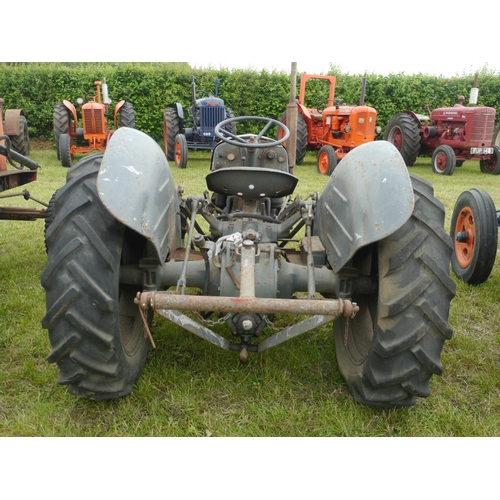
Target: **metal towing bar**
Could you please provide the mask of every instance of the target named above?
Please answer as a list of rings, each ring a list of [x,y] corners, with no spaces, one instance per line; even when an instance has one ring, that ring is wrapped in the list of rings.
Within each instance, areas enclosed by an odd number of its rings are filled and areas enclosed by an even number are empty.
[[[350,300],[338,299],[295,299],[261,298],[255,297],[254,269],[255,263],[255,247],[251,241],[246,240],[241,251],[241,276],[240,297],[234,297],[189,295],[183,293],[161,292],[138,292],[135,302],[144,312],[151,308],[160,315],[217,346],[225,350],[239,350],[244,347],[243,358],[246,358],[246,348],[261,352],[338,318],[343,315],[348,318],[353,318],[360,308]],[[242,313],[273,314],[283,314],[309,315],[307,319],[286,328],[255,345],[245,345],[232,343],[225,338],[179,311],[207,311],[230,314]]]

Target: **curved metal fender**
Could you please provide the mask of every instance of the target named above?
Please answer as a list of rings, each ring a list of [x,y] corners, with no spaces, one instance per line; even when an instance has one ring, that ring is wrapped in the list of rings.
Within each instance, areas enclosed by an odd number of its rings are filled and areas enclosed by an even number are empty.
[[[319,199],[315,214],[314,232],[321,240],[327,252],[328,259],[334,271],[338,272],[355,254],[360,248],[389,236],[403,225],[410,217],[413,212],[414,200],[412,185],[405,163],[397,149],[387,141],[376,141],[359,146],[347,154],[338,164]]]
[[[171,249],[180,246],[180,221],[178,217],[179,198],[172,174],[164,153],[154,140],[147,135],[135,129],[123,127],[114,132],[106,148],[97,179],[97,189],[101,200],[110,213],[118,220],[152,242],[160,262],[164,263]]]

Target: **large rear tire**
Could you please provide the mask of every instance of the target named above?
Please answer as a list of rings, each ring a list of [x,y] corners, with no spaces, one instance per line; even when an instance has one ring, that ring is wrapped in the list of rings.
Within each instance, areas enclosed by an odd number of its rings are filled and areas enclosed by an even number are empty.
[[[180,130],[180,121],[175,108],[166,108],[164,111],[164,143],[165,153],[168,161],[173,161],[175,156],[175,137],[179,134]]]
[[[53,125],[54,139],[57,155],[58,160],[60,160],[59,145],[59,139],[62,134],[69,134],[70,130],[70,115],[69,111],[61,101],[60,103],[56,104],[53,111]]]
[[[224,129],[233,134],[233,135],[237,135],[237,127],[236,122],[230,122]],[[231,108],[226,107],[225,109],[226,113],[226,119],[228,119],[235,118],[235,114]]]
[[[124,102],[124,103],[120,109],[119,114],[119,121],[118,128],[124,127],[133,128],[135,129],[136,125],[135,116],[135,112],[132,103],[128,102]]]
[[[454,244],[454,251],[452,257],[452,269],[459,279],[469,284],[475,285],[485,282],[491,273],[495,262],[498,242],[498,221],[495,206],[489,194],[479,189],[474,188],[462,193],[457,200],[452,215],[450,230],[450,234]]]
[[[412,116],[407,113],[399,113],[392,118],[387,125],[384,136],[384,140],[391,142],[399,151],[408,167],[413,166],[419,154],[421,137],[420,136],[420,129],[419,125]]]
[[[341,318],[335,322],[335,342],[338,365],[350,391],[357,402],[380,407],[410,406],[415,403],[417,397],[426,397],[430,394],[429,381],[433,374],[440,375],[443,370],[440,357],[445,340],[451,339],[452,331],[448,323],[450,303],[455,293],[455,283],[450,277],[450,261],[452,246],[450,237],[444,230],[444,207],[433,195],[433,187],[425,181],[412,176],[416,204],[412,216],[402,227],[390,236],[359,251],[351,263],[358,271],[361,279],[369,277],[377,283],[376,292],[368,292],[364,286],[352,293],[352,300],[360,306],[360,312],[352,319]]]
[[[11,141],[13,149],[19,153],[24,156],[29,156],[30,152],[30,143],[28,127],[26,118],[22,114],[19,117],[19,127],[18,134],[14,136],[10,136]]]
[[[298,113],[297,118],[297,127],[296,150],[296,165],[299,165],[303,163],[307,150],[308,143],[307,140],[308,134],[307,125],[305,120],[302,114]],[[282,129],[278,129],[277,137],[278,141],[284,137],[284,132]],[[286,126],[286,112],[284,112],[279,120]],[[286,149],[286,142],[283,144]]]
[[[495,145],[500,147],[500,123],[498,123],[494,129],[492,140],[492,144],[493,146]]]
[[[79,176],[73,178],[57,192],[54,209],[55,217],[46,232],[47,266],[42,276],[42,284],[46,292],[46,314],[42,321],[42,326],[48,330],[52,349],[48,357],[48,362],[57,363],[60,372],[58,382],[67,386],[70,394],[97,399],[111,399],[128,394],[141,374],[147,354],[149,342],[146,338],[139,310],[132,304],[139,287],[122,285],[119,280],[121,264],[137,264],[144,250],[144,246],[130,245],[126,227],[113,218],[101,203],[96,188],[96,177],[103,155],[93,155],[93,169],[87,164]]]

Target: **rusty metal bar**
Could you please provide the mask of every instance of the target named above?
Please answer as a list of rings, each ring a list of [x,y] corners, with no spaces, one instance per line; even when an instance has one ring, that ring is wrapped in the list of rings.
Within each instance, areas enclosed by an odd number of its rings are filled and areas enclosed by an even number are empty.
[[[348,300],[336,299],[322,299],[318,300],[302,299],[287,299],[244,297],[230,297],[187,295],[176,295],[165,292],[144,292],[137,295],[136,302],[145,310],[152,308],[156,311],[162,309],[194,311],[206,311],[230,313],[240,313],[244,312],[266,314],[326,315],[337,318],[343,315],[351,317],[359,310],[357,305]]]
[[[30,208],[14,207],[0,207],[0,220],[20,220],[33,221],[37,219],[46,218],[47,214],[46,210],[39,210]]]

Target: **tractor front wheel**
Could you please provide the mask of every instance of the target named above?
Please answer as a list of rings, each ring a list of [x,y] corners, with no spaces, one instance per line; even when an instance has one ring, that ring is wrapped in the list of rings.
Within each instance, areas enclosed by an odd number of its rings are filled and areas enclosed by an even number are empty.
[[[384,140],[391,142],[398,150],[402,156],[407,166],[410,167],[415,163],[420,150],[420,127],[418,123],[412,116],[407,113],[399,113],[392,118],[387,125],[384,136]]]
[[[480,168],[481,172],[494,175],[500,175],[500,146],[494,144],[493,149],[493,154],[491,159],[485,160],[480,160]]]
[[[188,156],[188,151],[187,140],[184,134],[178,134],[175,138],[175,147],[174,145],[175,151],[174,159],[175,165],[179,168],[186,168],[187,164]]]
[[[47,266],[42,275],[42,283],[46,293],[46,314],[42,321],[42,326],[48,330],[52,348],[47,360],[59,366],[58,383],[67,385],[70,394],[97,399],[111,399],[128,394],[139,377],[144,366],[149,344],[138,307],[134,306],[134,298],[140,287],[120,283],[120,266],[125,265],[137,265],[144,252],[145,242],[140,242],[129,233],[125,226],[111,216],[100,200],[96,187],[96,180],[102,155],[95,155],[92,160],[93,168],[85,168],[58,191],[55,201],[54,218],[46,232]]]
[[[452,175],[455,169],[456,165],[456,157],[455,153],[451,147],[447,145],[441,145],[434,150],[432,157],[432,165],[434,173],[441,175]]]
[[[62,134],[59,138],[59,144],[58,148],[60,161],[63,167],[72,167],[73,155],[71,154],[72,140],[71,136],[68,134]]]
[[[355,266],[361,279],[371,279],[374,284],[375,290],[353,284],[352,300],[361,308],[354,318],[337,320],[334,327],[336,355],[340,371],[356,401],[373,406],[384,407],[407,406],[413,405],[418,397],[427,397],[430,392],[429,382],[433,374],[440,375],[443,370],[440,359],[443,343],[453,335],[448,322],[450,303],[455,293],[455,284],[450,275],[451,239],[444,229],[445,208],[433,195],[432,184],[412,176],[415,203],[414,212],[408,221],[393,234],[376,243],[363,248],[355,256],[349,267],[349,273]]]
[[[459,279],[473,285],[483,283],[489,276],[493,268],[496,256],[498,240],[498,224],[495,206],[489,194],[479,189],[474,188],[462,193],[457,200],[452,215],[450,230],[450,234],[454,243],[454,251],[452,257],[452,269]]]
[[[317,156],[317,169],[320,174],[331,176],[337,165],[337,160],[335,151],[333,147],[329,145],[324,145],[319,149]]]

